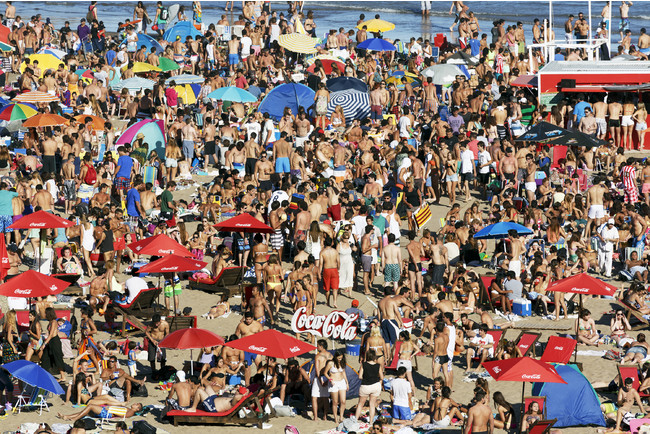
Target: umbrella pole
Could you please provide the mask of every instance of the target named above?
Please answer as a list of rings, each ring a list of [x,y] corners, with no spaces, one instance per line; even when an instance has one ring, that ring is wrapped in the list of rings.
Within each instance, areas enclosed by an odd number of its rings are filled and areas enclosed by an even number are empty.
[[[579,308],[578,317],[576,323],[576,343],[574,351],[574,363],[577,363],[577,359],[578,337],[579,327],[580,313],[583,309],[583,305],[582,294],[579,294]],[[567,315],[568,317],[568,313],[567,311]]]
[[[194,350],[190,349],[191,355],[190,362],[191,372],[192,377],[193,375],[193,351]]]
[[[521,402],[522,404],[521,409],[520,420],[518,424],[518,433],[522,433],[522,423],[524,415],[526,410],[525,409],[525,382],[522,382],[522,393]]]

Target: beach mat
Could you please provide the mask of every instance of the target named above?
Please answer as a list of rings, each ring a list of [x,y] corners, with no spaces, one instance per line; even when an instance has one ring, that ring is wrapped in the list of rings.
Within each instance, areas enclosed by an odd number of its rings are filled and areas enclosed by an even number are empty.
[[[563,331],[571,329],[573,327],[570,325],[564,325],[564,324],[548,320],[538,319],[540,320],[534,320],[522,321],[516,322],[512,328],[522,330],[532,329],[543,330],[552,330]]]

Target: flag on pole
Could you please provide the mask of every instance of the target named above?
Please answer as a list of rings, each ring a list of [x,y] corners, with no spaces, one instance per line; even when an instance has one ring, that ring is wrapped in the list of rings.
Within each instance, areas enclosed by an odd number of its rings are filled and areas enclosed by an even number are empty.
[[[422,227],[431,219],[432,215],[429,205],[425,204],[420,207],[415,211],[413,212],[412,217],[414,220],[418,229]]]

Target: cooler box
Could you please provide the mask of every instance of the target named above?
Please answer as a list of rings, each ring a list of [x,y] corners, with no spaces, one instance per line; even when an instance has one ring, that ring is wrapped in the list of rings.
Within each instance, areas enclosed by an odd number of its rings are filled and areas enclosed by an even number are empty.
[[[407,331],[410,333],[412,333],[413,329],[413,320],[408,318],[402,318],[403,327],[402,330]]]
[[[360,346],[361,342],[360,339],[356,339],[351,341],[346,342],[346,354],[350,356],[359,356],[360,354]]]
[[[513,302],[512,309],[513,313],[520,316],[531,316],[532,312],[532,306],[530,301],[525,299],[515,299]]]

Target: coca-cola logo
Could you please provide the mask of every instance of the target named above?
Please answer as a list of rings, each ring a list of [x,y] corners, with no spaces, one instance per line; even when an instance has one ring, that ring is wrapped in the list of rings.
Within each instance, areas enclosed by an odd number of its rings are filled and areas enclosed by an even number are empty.
[[[582,293],[587,293],[589,292],[589,288],[577,288],[575,287],[571,289],[575,292]]]
[[[252,224],[247,224],[239,223],[234,226],[236,227],[252,227]]]
[[[554,347],[554,350],[562,351],[565,348],[562,346],[558,346]]]
[[[267,350],[267,348],[265,347],[260,347],[253,345],[252,345],[248,347],[250,348],[248,349],[261,352],[266,352]]]
[[[46,223],[44,222],[34,222],[30,224],[30,227],[34,228],[45,227],[46,225]]]
[[[288,350],[292,353],[296,353],[301,351],[300,347],[296,346],[293,347]]]
[[[56,291],[58,289],[56,285],[51,285],[49,289],[53,291]]]
[[[16,289],[15,292],[15,294],[25,295],[29,295],[33,292],[32,291],[31,289]]]
[[[538,374],[523,374],[521,378],[524,380],[540,380],[541,378],[542,377]]]
[[[493,370],[497,375],[500,371],[501,373],[501,368],[497,366],[496,365],[493,369]]]
[[[174,266],[172,267],[164,267],[160,269],[160,270],[164,272],[165,271],[176,271],[178,268],[178,266]]]
[[[307,307],[300,307],[294,314],[292,318],[291,324],[293,332],[298,333],[309,333],[320,337],[347,340],[353,340],[357,335],[357,327],[355,323],[358,318],[358,314],[350,314],[340,311],[333,311],[326,315],[321,315],[307,314]]]

